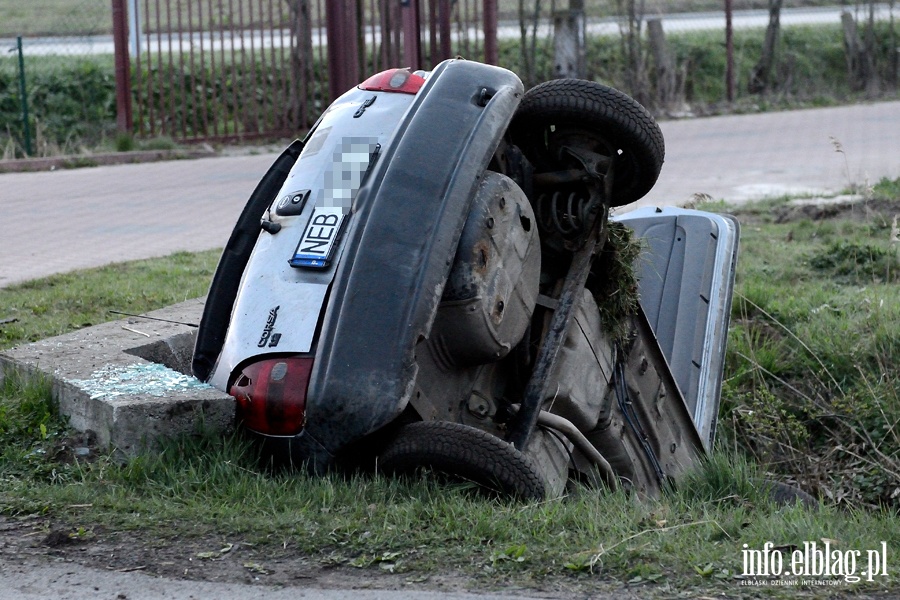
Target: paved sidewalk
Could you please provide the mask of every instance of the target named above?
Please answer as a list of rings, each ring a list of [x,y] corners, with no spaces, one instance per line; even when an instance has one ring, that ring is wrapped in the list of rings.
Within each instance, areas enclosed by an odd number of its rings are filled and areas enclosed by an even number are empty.
[[[648,202],[687,201],[693,193],[704,193],[734,203],[787,194],[810,193],[838,193],[852,184],[872,185],[883,177],[900,178],[900,101],[848,106],[670,121],[661,123],[666,142],[666,159],[659,181],[647,197]],[[837,153],[834,141],[844,151]]]
[[[90,168],[38,173],[12,173],[0,175],[0,286],[58,273],[116,262],[165,255],[178,251],[196,251],[223,247],[245,202],[277,154],[254,156],[224,157]]]
[[[223,247],[246,200],[277,154],[225,157],[35,173],[0,174],[0,287],[47,275],[116,262],[163,255],[182,250],[193,251]],[[900,102],[749,115],[741,115],[662,122],[668,152],[659,181],[642,204],[684,204],[696,193],[735,202],[788,193],[809,192],[836,193],[851,183],[875,182],[883,176],[900,178]],[[844,153],[837,153],[829,137],[839,140]]]

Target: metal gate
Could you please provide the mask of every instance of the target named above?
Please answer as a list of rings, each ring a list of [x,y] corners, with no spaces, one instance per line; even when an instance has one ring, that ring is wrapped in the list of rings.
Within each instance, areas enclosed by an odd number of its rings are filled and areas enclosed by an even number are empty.
[[[141,137],[169,136],[180,141],[220,141],[293,136],[309,128],[332,99],[370,74],[395,66],[427,68],[455,54],[484,61],[496,62],[496,0],[481,1],[477,0],[132,0],[130,60],[133,71],[132,86],[134,130]],[[485,23],[490,33],[485,44]]]

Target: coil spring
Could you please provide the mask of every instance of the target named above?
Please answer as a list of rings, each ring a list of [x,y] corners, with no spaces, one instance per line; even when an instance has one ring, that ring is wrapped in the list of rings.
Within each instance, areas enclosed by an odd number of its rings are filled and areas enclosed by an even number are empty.
[[[557,192],[540,194],[537,199],[537,216],[542,228],[549,233],[557,233],[565,239],[571,239],[582,234],[589,217],[589,198],[575,192]]]

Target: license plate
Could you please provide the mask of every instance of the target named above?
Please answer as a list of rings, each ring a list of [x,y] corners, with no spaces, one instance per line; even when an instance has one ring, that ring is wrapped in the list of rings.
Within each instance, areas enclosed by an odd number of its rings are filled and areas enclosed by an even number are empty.
[[[329,265],[345,216],[341,207],[316,207],[291,260],[289,262],[292,267],[324,269]]]

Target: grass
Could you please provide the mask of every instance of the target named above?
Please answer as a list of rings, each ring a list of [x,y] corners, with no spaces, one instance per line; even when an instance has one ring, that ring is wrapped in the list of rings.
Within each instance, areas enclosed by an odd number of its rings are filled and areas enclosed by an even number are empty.
[[[742,587],[742,549],[760,549],[769,541],[783,548],[829,538],[842,550],[900,548],[900,522],[896,517],[898,389],[894,366],[900,353],[900,285],[879,270],[847,270],[846,263],[869,265],[869,255],[835,250],[853,245],[896,253],[891,220],[873,209],[897,207],[899,181],[882,181],[852,218],[778,220],[786,209],[782,200],[742,210],[743,235],[718,447],[708,461],[660,499],[639,503],[624,495],[575,486],[565,498],[531,505],[481,497],[466,485],[441,485],[429,480],[396,480],[374,475],[312,477],[302,474],[273,474],[259,468],[256,450],[238,435],[216,436],[201,432],[165,442],[159,451],[119,463],[106,456],[84,462],[71,454],[78,443],[56,412],[47,382],[7,378],[0,387],[0,510],[8,515],[49,515],[76,533],[101,529],[127,532],[146,543],[179,545],[196,539],[209,546],[226,539],[253,544],[263,566],[291,553],[323,569],[334,567],[395,574],[398,582],[418,581],[440,573],[452,573],[478,587],[520,586],[585,594],[603,585],[624,586],[645,597],[679,594],[758,597],[759,589]],[[109,319],[108,309],[142,312],[204,293],[216,256],[211,252],[120,265],[51,278],[0,290],[1,317],[18,319],[0,326],[3,348]],[[760,479],[774,475],[823,494],[827,502],[815,510],[775,506],[762,491]],[[847,587],[788,587],[783,597],[848,591]],[[888,577],[849,588],[875,592],[897,589]],[[778,595],[781,588],[766,588],[765,594]]]
[[[66,432],[66,421],[58,414],[55,404],[50,396],[50,382],[43,380],[23,381],[12,375],[0,381],[0,478],[21,477],[31,478],[35,477],[52,481],[55,470],[54,460],[48,460],[54,440]]]
[[[783,477],[791,477],[806,488],[838,503],[859,506],[887,505],[897,509],[900,492],[900,439],[896,426],[900,420],[900,380],[893,366],[900,356],[900,257],[893,219],[900,209],[897,181],[884,181],[875,187],[871,198],[837,218],[812,218],[786,212],[783,202],[756,205],[743,210],[742,252],[729,341],[727,379],[723,388],[722,431],[728,443],[745,451]]]
[[[117,318],[110,310],[140,313],[203,295],[206,291],[220,252],[210,251],[196,254],[181,252],[164,258],[116,264],[101,268],[58,275],[0,289],[0,320],[13,320],[0,325],[0,349],[50,337]]]
[[[741,548],[761,548],[768,540],[780,545],[824,538],[838,540],[842,548],[878,548],[883,540],[893,549],[900,543],[900,531],[890,513],[846,512],[827,506],[811,512],[797,506],[788,508],[771,505],[753,483],[759,472],[744,461],[717,454],[680,489],[657,501],[640,504],[621,494],[577,488],[566,498],[537,504],[523,504],[485,499],[463,485],[449,486],[427,481],[392,480],[378,476],[329,477],[270,475],[256,469],[254,450],[241,439],[200,436],[169,442],[158,455],[140,457],[121,467],[107,461],[58,467],[52,477],[38,470],[27,476],[0,469],[5,484],[0,494],[0,509],[9,514],[50,514],[76,531],[90,531],[98,527],[135,531],[155,543],[176,538],[243,541],[273,562],[289,548],[324,568],[343,566],[394,572],[399,580],[452,571],[480,586],[565,586],[589,590],[602,583],[626,583],[646,597],[685,588],[737,592],[742,571]]]
[[[15,0],[0,0],[0,13],[4,17],[0,22],[0,37],[8,37],[38,35],[91,35],[110,34],[112,30],[112,12],[111,3],[100,0],[32,0],[28,2],[19,2]]]

